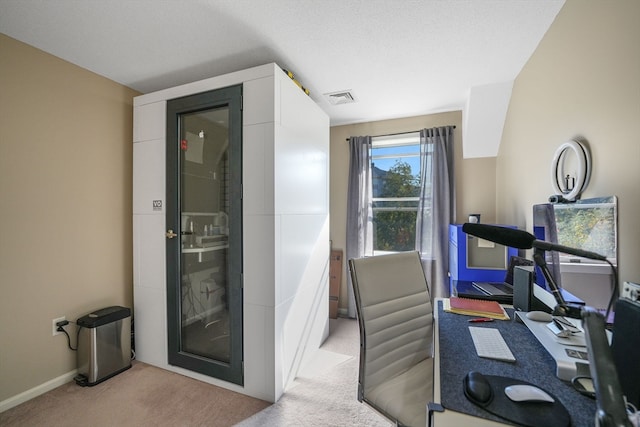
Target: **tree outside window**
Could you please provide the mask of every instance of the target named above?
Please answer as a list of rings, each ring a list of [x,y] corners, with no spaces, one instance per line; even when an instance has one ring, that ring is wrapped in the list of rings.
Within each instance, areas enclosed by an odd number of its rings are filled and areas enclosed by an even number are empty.
[[[411,133],[410,137],[403,135],[395,139],[387,137],[380,141],[374,138],[372,152],[372,175],[374,238],[374,253],[407,251],[415,249],[416,225],[416,220],[420,187],[419,136]]]
[[[554,204],[554,210],[558,243],[567,246],[594,252],[606,256],[611,262],[616,263],[617,241],[617,202],[615,196],[582,200],[569,204]],[[560,255],[561,262],[566,262],[575,257]]]

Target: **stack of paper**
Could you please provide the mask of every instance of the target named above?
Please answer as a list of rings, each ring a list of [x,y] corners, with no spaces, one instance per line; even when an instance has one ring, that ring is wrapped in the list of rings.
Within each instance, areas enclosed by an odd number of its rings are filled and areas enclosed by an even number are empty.
[[[502,306],[495,301],[453,297],[448,300],[444,300],[444,311],[459,314],[477,317],[485,317],[500,320],[509,320],[510,318]]]

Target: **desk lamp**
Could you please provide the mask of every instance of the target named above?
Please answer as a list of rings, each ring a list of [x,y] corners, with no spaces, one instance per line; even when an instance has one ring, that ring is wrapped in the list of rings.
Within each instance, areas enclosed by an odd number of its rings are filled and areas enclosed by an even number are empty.
[[[589,368],[595,385],[597,406],[595,421],[596,427],[629,427],[633,426],[627,414],[624,398],[611,351],[605,332],[605,317],[590,307],[579,307],[566,303],[545,262],[543,253],[547,250],[552,250],[590,259],[605,261],[611,266],[614,274],[614,287],[606,313],[606,319],[618,294],[617,273],[615,268],[607,258],[596,253],[538,240],[531,234],[525,231],[490,225],[465,223],[462,229],[466,233],[496,243],[520,249],[534,249],[534,260],[541,269],[550,286],[557,304],[553,314],[563,316],[582,319],[585,332],[590,363]]]

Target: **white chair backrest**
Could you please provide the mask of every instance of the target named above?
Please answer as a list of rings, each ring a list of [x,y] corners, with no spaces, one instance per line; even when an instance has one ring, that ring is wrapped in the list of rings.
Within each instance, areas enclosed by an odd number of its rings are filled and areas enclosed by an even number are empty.
[[[394,254],[349,260],[361,332],[360,379],[363,397],[382,382],[409,369],[417,363],[432,355],[433,332],[432,327],[433,317],[432,306],[426,280],[418,252],[404,252]]]

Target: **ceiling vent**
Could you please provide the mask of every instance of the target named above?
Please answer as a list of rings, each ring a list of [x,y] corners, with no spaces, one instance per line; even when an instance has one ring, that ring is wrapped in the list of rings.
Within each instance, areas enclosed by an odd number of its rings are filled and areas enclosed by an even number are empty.
[[[356,102],[355,98],[350,90],[341,91],[330,93],[325,93],[324,95],[328,101],[332,105],[336,105],[352,103]]]

